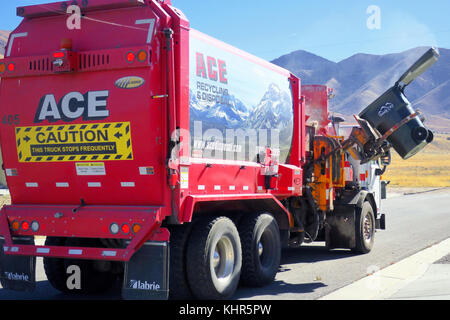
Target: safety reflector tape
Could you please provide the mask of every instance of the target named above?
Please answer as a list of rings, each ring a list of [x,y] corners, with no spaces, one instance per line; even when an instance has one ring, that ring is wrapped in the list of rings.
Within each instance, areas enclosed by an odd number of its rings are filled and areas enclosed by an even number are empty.
[[[221,190],[221,186],[219,185],[215,185],[214,188],[215,191],[217,191]]]
[[[101,183],[99,182],[88,182],[88,187],[101,187]]]
[[[205,186],[203,185],[198,185],[198,190],[205,190]]]
[[[116,251],[103,251],[102,254],[104,256],[111,257],[115,257],[117,253]]]
[[[82,250],[78,249],[69,249],[68,252],[69,255],[80,255],[82,254]]]
[[[57,181],[56,186],[57,187],[69,187],[69,183],[66,182],[62,182],[58,183]]]
[[[232,191],[236,190],[235,189],[235,186],[229,186],[229,190]]]
[[[44,254],[48,254],[50,252],[50,248],[37,248],[36,251],[36,253]]]
[[[27,182],[26,185],[26,187],[38,187],[38,183],[31,182]]]
[[[80,161],[96,161],[133,160],[133,153],[131,137],[131,126],[129,122],[116,122],[114,123],[97,123],[64,125],[21,127],[15,127],[17,153],[19,162],[25,163],[36,162],[57,162]]]
[[[246,191],[250,190],[249,189],[249,186],[243,186],[243,190]]]
[[[135,187],[135,183],[133,182],[121,182],[121,186],[124,187]]]

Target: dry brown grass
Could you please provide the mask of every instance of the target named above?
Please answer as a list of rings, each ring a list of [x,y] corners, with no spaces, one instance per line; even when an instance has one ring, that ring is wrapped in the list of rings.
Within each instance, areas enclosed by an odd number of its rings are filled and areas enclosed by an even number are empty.
[[[391,187],[450,187],[450,135],[442,134],[437,134],[434,141],[418,154],[407,160],[402,160],[394,151],[393,156],[392,163],[388,168],[383,178],[391,181]]]

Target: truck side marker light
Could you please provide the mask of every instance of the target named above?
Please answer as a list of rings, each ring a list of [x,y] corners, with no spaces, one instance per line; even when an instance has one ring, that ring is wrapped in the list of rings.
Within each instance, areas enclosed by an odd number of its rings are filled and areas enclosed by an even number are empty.
[[[15,69],[15,65],[12,63],[11,62],[8,66],[8,70],[9,72],[13,72]]]
[[[88,187],[101,187],[101,183],[99,182],[88,182]]]
[[[0,63],[0,74],[2,74],[6,71],[6,67],[4,63]]]
[[[38,183],[31,182],[27,182],[26,184],[26,188],[27,187],[31,188],[38,187]]]
[[[36,253],[41,254],[48,254],[50,252],[50,248],[37,248],[36,251]]]
[[[152,96],[152,99],[157,99],[166,98],[169,96],[166,94],[162,95],[156,95]]]
[[[203,185],[198,185],[198,190],[205,190],[205,186]]]
[[[69,249],[68,252],[69,255],[82,255],[83,250],[79,249]]]
[[[57,182],[56,185],[56,187],[60,187],[65,188],[69,187],[69,183],[65,182]]]

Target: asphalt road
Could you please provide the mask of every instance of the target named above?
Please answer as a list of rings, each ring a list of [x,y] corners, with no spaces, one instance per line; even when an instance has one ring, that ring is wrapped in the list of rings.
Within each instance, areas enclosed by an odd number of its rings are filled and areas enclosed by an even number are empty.
[[[388,266],[432,245],[450,237],[450,189],[444,189],[425,193],[396,196],[383,201],[386,218],[387,230],[377,232],[375,238],[375,246],[371,253],[366,255],[356,255],[347,250],[327,250],[322,243],[302,246],[301,248],[284,250],[280,270],[274,283],[263,288],[239,288],[234,299],[289,300],[314,300],[364,277],[368,274]],[[120,283],[109,292],[101,296],[82,296],[64,295],[53,289],[46,280],[42,265],[42,259],[38,258],[37,267],[37,289],[32,293],[14,292],[0,288],[0,300],[13,299],[17,300],[90,299],[120,299]]]

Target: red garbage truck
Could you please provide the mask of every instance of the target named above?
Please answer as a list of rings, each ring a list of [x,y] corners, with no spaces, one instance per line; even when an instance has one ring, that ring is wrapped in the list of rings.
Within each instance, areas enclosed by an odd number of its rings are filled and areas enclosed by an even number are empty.
[[[282,248],[314,241],[325,241],[328,248],[348,248],[361,253],[368,253],[373,245],[375,229],[384,228],[384,215],[379,211],[373,193],[360,184],[360,176],[350,174],[349,156],[363,162],[386,158],[390,147],[397,147],[403,139],[388,140],[401,131],[406,135],[413,130],[416,152],[432,140],[432,132],[424,128],[420,116],[412,111],[387,128],[370,123],[370,118],[357,117],[359,123],[348,139],[338,136],[333,119],[328,118],[328,88],[324,86],[302,86],[299,77],[284,69],[190,28],[188,19],[167,0],[77,0],[16,8],[23,21],[10,35],[4,58],[0,62],[0,143],[11,203],[0,210],[0,277],[2,286],[7,289],[33,291],[36,283],[36,257],[42,257],[46,275],[52,286],[65,293],[88,293],[105,291],[121,278],[123,297],[127,299],[226,299],[232,297],[238,285],[263,286],[273,281],[279,267]],[[392,102],[386,113],[411,107],[401,92],[402,103]],[[47,237],[44,244],[35,242],[36,236]],[[434,50],[427,60],[437,58]]]

